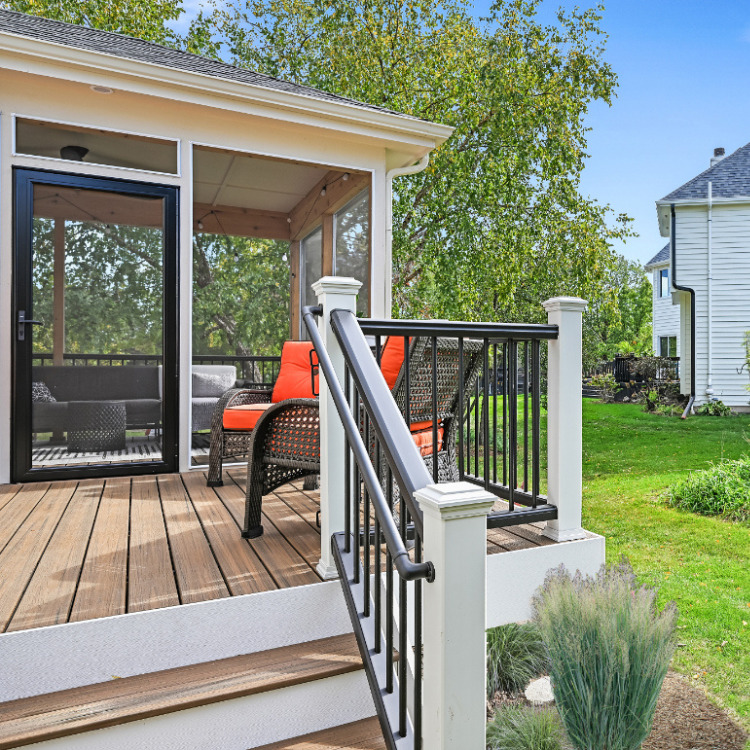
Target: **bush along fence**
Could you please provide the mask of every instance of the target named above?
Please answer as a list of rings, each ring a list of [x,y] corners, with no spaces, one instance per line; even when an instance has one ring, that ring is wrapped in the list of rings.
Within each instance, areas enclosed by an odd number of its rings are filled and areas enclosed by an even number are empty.
[[[549,325],[524,327],[420,321],[361,321],[355,317],[358,283],[353,279],[326,277],[313,284],[320,305],[303,309],[303,317],[320,362],[321,558],[317,569],[323,578],[339,577],[388,750],[484,750],[486,707],[487,528],[547,519],[544,535],[556,541],[589,540],[581,527],[581,318],[586,302],[572,297],[546,301]],[[377,363],[387,342],[377,342],[375,358],[364,335],[391,337],[404,348],[403,383],[387,384]],[[549,357],[546,418],[547,480],[544,495],[539,469],[541,438],[540,347],[547,341]],[[426,421],[435,452],[421,453],[413,438],[413,427]],[[500,382],[488,383],[497,362],[504,374]],[[439,368],[456,355],[452,376]],[[506,474],[495,470],[505,456]],[[508,412],[504,433],[502,415],[504,402]],[[522,381],[516,373],[529,372]]]

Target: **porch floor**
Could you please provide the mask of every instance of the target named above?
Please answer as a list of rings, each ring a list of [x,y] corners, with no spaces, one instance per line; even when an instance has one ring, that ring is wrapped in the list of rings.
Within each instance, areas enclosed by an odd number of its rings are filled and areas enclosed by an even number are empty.
[[[263,537],[250,541],[241,539],[240,531],[244,510],[244,469],[228,470],[224,487],[208,488],[203,471],[146,477],[77,480],[0,486],[0,632],[22,630],[321,582],[315,568],[320,556],[320,533],[315,522],[320,493],[302,490],[301,483],[286,485],[263,499]],[[535,525],[488,531],[487,554],[552,544]]]

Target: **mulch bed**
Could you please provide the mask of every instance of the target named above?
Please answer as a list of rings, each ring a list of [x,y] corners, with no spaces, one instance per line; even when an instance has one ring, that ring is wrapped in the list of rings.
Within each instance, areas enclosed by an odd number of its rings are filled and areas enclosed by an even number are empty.
[[[712,703],[702,691],[690,685],[687,679],[671,671],[666,677],[658,702],[651,734],[643,745],[641,750],[744,750],[749,736],[726,712]],[[513,697],[498,693],[488,705],[488,718],[501,706],[513,703],[527,702],[523,698]]]

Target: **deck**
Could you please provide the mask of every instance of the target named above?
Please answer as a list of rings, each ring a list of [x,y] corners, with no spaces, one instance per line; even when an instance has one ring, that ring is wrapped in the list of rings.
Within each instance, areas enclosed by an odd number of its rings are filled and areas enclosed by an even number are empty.
[[[315,523],[320,493],[302,490],[301,483],[287,485],[264,498],[263,537],[249,541],[239,536],[244,510],[244,469],[225,471],[225,487],[208,488],[204,471],[133,478],[92,479],[0,486],[0,632],[15,631],[316,583],[321,580],[316,571],[320,550],[320,532]],[[488,531],[487,554],[552,544],[535,525]]]

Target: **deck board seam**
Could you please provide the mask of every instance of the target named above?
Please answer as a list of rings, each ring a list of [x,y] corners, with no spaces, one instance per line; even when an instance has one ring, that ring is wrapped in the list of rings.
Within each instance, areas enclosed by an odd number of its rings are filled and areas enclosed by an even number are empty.
[[[97,502],[97,508],[92,521],[81,562],[76,579],[76,581],[69,605],[65,622],[70,622],[71,615],[73,610],[78,593],[80,582],[82,576],[94,531],[101,507],[101,501],[106,485],[106,481],[102,481]],[[82,484],[79,483],[71,499],[71,503]]]
[[[6,623],[2,629],[2,632],[7,632],[30,585],[52,540],[61,522],[80,483],[76,482],[68,500],[45,544],[37,559],[35,564],[14,606]],[[45,497],[52,487],[50,484],[39,502]],[[23,522],[19,526],[16,532],[22,527]],[[28,515],[24,518],[24,522],[28,519]]]
[[[183,604],[183,597],[181,587],[179,583],[172,547],[170,536],[169,524],[168,526],[162,495],[162,488],[156,476],[154,481],[159,499],[159,507],[161,512],[163,525],[164,525],[165,535],[175,587],[176,593],[178,600],[178,606]],[[131,507],[132,505],[132,494],[131,496]]]
[[[51,483],[47,483],[47,487],[42,494],[16,526],[16,528],[12,535],[9,537],[5,544],[0,547],[0,555],[4,552],[6,548],[12,541],[18,532],[31,514],[42,501],[51,487]],[[20,490],[14,495],[14,499],[22,494]],[[30,487],[33,485],[25,485]]]

